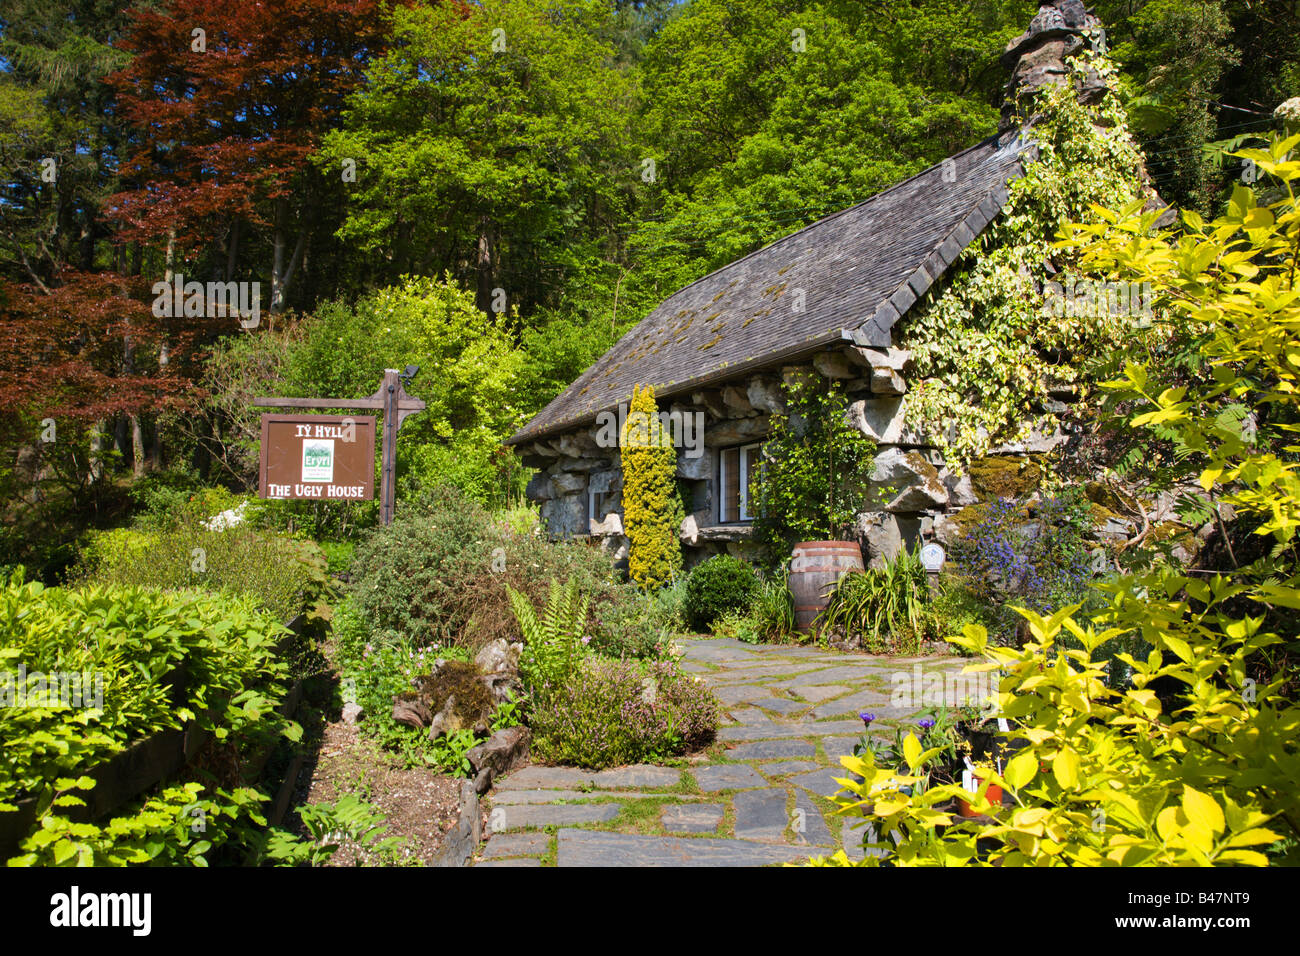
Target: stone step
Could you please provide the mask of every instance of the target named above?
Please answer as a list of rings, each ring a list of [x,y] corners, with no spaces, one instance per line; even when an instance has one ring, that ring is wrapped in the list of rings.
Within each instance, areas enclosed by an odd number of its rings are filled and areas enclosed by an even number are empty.
[[[797,847],[743,840],[696,837],[660,837],[592,830],[561,829],[558,833],[557,866],[590,866],[607,867],[756,866],[806,860],[810,857],[832,853],[834,848]]]

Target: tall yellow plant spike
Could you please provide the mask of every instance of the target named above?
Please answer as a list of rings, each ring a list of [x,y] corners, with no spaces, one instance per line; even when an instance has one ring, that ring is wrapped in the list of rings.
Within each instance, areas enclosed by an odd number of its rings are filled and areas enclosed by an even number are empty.
[[[635,388],[621,439],[621,455],[623,474],[624,529],[629,541],[629,574],[642,588],[649,590],[659,587],[676,577],[682,566],[680,539],[681,506],[677,499],[675,480],[677,454],[659,419],[653,387]]]

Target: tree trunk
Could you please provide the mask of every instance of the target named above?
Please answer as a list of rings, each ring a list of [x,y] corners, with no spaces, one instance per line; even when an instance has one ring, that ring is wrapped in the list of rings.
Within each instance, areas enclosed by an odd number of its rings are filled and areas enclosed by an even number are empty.
[[[293,278],[294,273],[303,256],[308,231],[305,225],[300,231],[292,253],[287,264],[284,260],[287,240],[286,227],[289,209],[287,199],[277,200],[273,244],[272,283],[272,293],[269,311],[274,314],[283,310],[288,290]]]
[[[494,291],[496,285],[495,236],[489,217],[481,217],[479,223],[479,232],[477,248],[477,286],[476,305],[480,310],[490,313],[493,305]]]

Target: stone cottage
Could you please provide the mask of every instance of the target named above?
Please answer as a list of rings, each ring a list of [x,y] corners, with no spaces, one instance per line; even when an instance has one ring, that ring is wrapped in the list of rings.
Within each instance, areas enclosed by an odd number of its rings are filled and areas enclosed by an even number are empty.
[[[886,560],[917,538],[947,540],[955,533],[951,513],[995,493],[981,484],[981,474],[1036,475],[1031,457],[1065,440],[1063,431],[1038,436],[1024,445],[994,449],[1001,458],[963,476],[948,471],[938,450],[908,424],[909,354],[895,327],[1005,206],[1009,185],[1033,155],[1031,124],[1021,122],[1018,104],[1039,87],[1066,77],[1065,59],[1097,37],[1096,22],[1078,0],[1045,1],[1025,34],[1010,43],[1003,60],[1012,71],[1000,133],[850,208],[843,210],[733,262],[671,295],[508,441],[537,472],[527,489],[554,535],[594,535],[624,554],[616,428],[609,425],[637,385],[653,384],[660,408],[681,421],[703,421],[702,444],[679,448],[678,474],[690,490],[681,535],[689,564],[722,550],[744,554],[749,547],[753,514],[746,489],[768,429],[769,415],[782,409],[782,380],[811,373],[840,381],[849,399],[851,422],[879,446],[874,473],[880,504],[858,515],[857,531],[871,562]],[[1088,78],[1079,93],[1085,99],[1103,91]]]

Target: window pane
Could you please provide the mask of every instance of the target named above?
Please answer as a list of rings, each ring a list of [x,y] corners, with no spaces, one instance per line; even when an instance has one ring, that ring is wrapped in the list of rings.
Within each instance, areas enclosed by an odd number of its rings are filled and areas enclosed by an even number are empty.
[[[739,521],[740,463],[740,450],[736,448],[723,450],[721,457],[723,487],[720,513],[722,522]]]
[[[746,480],[747,484],[744,502],[743,515],[744,519],[752,519],[756,510],[755,491],[755,484],[761,463],[760,446],[749,446],[744,449],[746,468]]]

